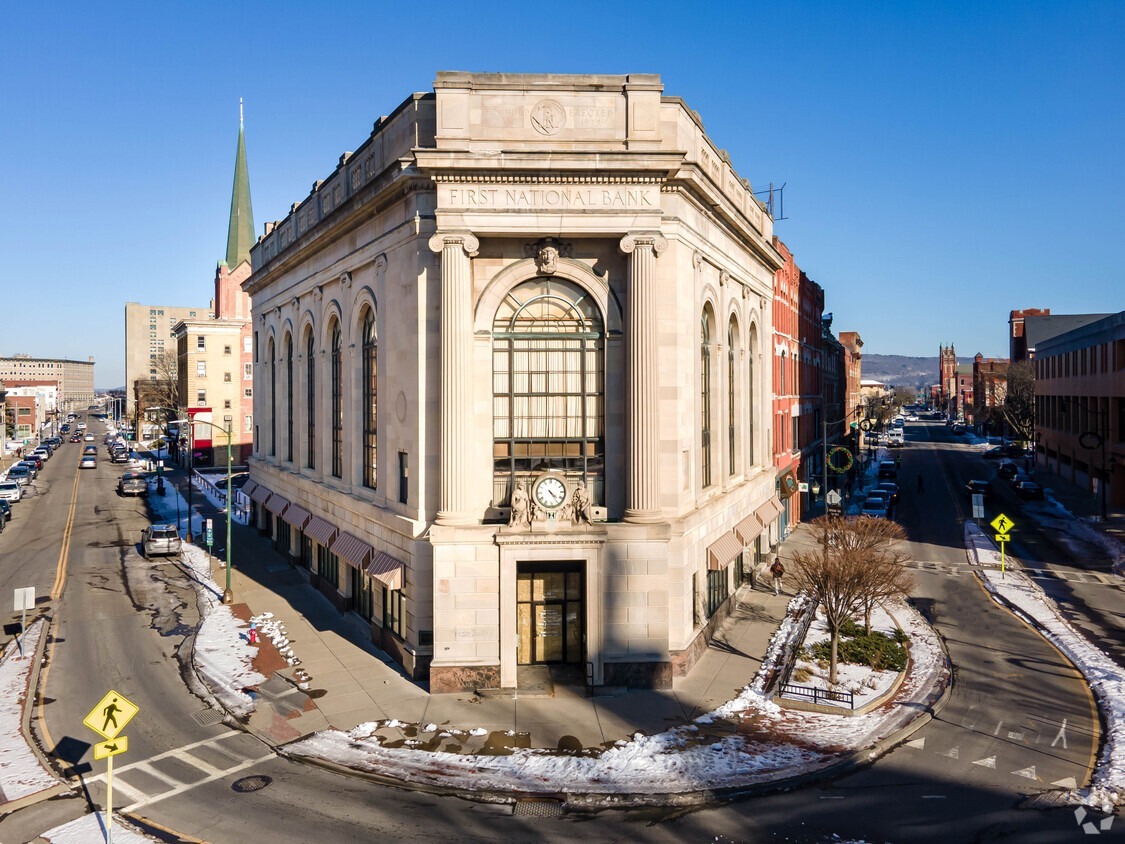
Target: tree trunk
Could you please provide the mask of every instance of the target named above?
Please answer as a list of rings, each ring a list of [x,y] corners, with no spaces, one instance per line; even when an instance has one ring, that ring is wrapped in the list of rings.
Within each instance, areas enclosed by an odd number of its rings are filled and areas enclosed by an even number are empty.
[[[865,635],[870,635],[871,631],[871,619],[872,603],[868,601],[865,605]]]
[[[830,664],[829,673],[828,682],[834,685],[837,681],[838,644],[839,638],[839,631],[834,629],[831,633]]]

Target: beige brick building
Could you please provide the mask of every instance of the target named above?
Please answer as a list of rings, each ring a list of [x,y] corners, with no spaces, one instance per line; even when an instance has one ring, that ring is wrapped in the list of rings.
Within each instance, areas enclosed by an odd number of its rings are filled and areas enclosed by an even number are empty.
[[[591,685],[665,687],[695,663],[752,561],[747,553],[780,512],[769,446],[772,280],[782,260],[772,245],[772,220],[692,110],[651,75],[583,76],[440,73],[431,92],[409,96],[280,222],[272,223],[252,251],[253,274],[244,286],[253,302],[256,443],[248,489],[260,522],[341,608],[370,620],[373,638],[436,692],[517,685],[521,665],[561,664]]]
[[[0,357],[0,382],[51,381],[58,383],[58,409],[64,413],[73,410],[84,410],[94,403],[95,394],[94,383],[94,358],[90,357],[85,361],[66,359],[37,358],[26,355],[19,354],[9,357]]]
[[[126,415],[130,418],[134,417],[136,384],[137,380],[158,381],[174,374],[159,362],[160,356],[166,353],[174,360],[176,349],[175,325],[181,320],[210,318],[213,314],[213,305],[194,307],[181,307],[165,305],[146,305],[128,301],[125,305],[125,371]]]

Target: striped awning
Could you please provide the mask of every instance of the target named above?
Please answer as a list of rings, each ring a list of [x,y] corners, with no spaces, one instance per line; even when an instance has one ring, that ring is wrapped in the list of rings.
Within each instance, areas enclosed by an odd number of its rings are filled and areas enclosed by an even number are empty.
[[[750,546],[760,534],[764,528],[755,513],[751,513],[734,526],[734,531],[735,535],[744,546]]]
[[[306,524],[312,517],[310,512],[296,504],[291,503],[283,516],[284,521],[299,530],[303,530]]]
[[[257,485],[250,495],[251,500],[259,504],[263,504],[268,497],[273,493],[265,487],[261,485]]]
[[[250,496],[258,486],[257,481],[250,480],[245,483],[241,489],[242,492],[248,496]]]
[[[347,532],[341,532],[331,543],[329,547],[331,551],[358,568],[364,568],[374,551],[370,544]]]
[[[280,516],[285,510],[289,506],[290,502],[285,498],[275,493],[269,498],[265,504],[265,508],[276,516]]]
[[[332,540],[338,532],[337,528],[322,518],[317,516],[313,516],[304,529],[304,533],[322,546],[327,546]]]
[[[779,501],[774,498],[770,498],[765,502],[755,511],[755,515],[764,527],[772,523],[783,512],[783,508]]]
[[[389,590],[402,590],[404,566],[403,562],[382,551],[375,551],[365,570],[367,574],[383,583]]]
[[[742,552],[743,545],[731,530],[721,536],[707,548],[707,562],[709,570],[722,570],[736,556]]]

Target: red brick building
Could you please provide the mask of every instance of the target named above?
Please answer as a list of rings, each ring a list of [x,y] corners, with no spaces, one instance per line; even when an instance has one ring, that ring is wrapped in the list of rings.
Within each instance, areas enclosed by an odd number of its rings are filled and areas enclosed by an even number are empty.
[[[782,241],[774,236],[773,244],[786,262],[774,275],[773,324],[773,456],[778,475],[779,496],[786,510],[780,516],[783,529],[786,533],[800,520],[801,496],[796,493],[798,480],[801,476],[800,430],[802,365],[800,347],[800,308],[801,272],[790,251]]]

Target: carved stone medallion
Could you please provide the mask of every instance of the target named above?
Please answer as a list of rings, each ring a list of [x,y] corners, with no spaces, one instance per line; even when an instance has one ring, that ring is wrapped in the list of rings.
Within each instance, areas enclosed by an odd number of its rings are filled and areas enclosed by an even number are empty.
[[[566,114],[564,109],[556,100],[541,100],[532,109],[530,117],[531,123],[535,130],[544,135],[551,136],[556,134],[565,126]]]

